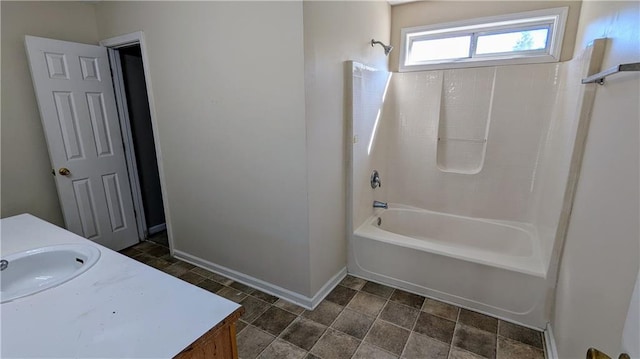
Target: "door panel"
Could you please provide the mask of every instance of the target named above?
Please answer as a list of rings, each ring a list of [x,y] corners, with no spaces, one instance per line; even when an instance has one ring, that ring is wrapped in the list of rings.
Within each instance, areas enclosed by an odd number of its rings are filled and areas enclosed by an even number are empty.
[[[70,92],[53,92],[53,93],[57,115],[57,119],[61,129],[61,133],[64,145],[64,149],[68,160],[79,159],[83,158],[83,155],[81,139],[78,129],[76,110],[75,104],[73,100],[73,94]]]
[[[124,212],[125,212],[122,201],[122,194],[119,186],[118,175],[115,173],[102,176],[104,191],[106,195],[110,221],[111,225],[111,228],[114,232],[126,228],[126,224]]]
[[[86,239],[92,239],[100,236],[99,235],[98,224],[96,218],[97,217],[95,209],[96,205],[93,196],[93,192],[91,189],[91,183],[88,178],[81,179],[72,181],[72,185],[74,190],[75,199],[78,209],[78,213],[81,225],[82,232],[81,233]]]
[[[112,140],[109,132],[106,114],[104,110],[104,103],[102,94],[98,93],[87,93],[87,98],[94,137],[96,144],[96,149],[98,157],[108,156],[112,156]]]
[[[106,48],[98,46],[27,36],[25,40],[35,89],[52,165],[55,170],[55,180],[67,229],[86,238],[116,250],[124,248],[139,242],[117,113]],[[57,171],[62,168],[69,169],[69,175],[62,175]]]
[[[45,56],[47,64],[50,79],[69,79],[68,72],[67,67],[68,69],[66,58],[64,54],[52,53],[45,52]]]
[[[84,57],[80,56],[79,58],[81,63],[82,75],[84,80],[88,80],[101,81],[100,76],[98,65],[98,59],[96,58]]]

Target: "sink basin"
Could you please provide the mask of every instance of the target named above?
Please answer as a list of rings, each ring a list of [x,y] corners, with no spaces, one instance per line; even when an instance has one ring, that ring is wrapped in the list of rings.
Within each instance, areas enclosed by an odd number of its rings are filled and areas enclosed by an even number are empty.
[[[39,248],[12,254],[1,259],[8,261],[8,266],[0,272],[0,295],[1,303],[8,302],[52,288],[68,281],[84,273],[96,263],[100,257],[100,252],[98,248],[89,244],[66,244]]]

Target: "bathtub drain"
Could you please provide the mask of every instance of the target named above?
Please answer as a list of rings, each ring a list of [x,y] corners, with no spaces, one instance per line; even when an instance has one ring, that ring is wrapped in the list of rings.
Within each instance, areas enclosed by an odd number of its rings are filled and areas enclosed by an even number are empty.
[[[378,217],[377,220],[377,225],[380,226],[382,222],[382,218],[380,217]]]

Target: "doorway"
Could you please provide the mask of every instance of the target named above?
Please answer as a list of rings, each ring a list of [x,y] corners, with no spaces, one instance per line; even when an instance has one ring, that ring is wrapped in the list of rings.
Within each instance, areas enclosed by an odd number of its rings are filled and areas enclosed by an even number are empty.
[[[136,44],[114,50],[120,61],[120,72],[114,72],[114,76],[121,76],[124,99],[116,95],[116,102],[123,102],[123,111],[127,110],[128,120],[124,118],[122,129],[129,132],[129,147],[132,153],[129,169],[132,187],[138,187],[132,190],[140,192],[134,198],[134,202],[139,202],[136,206],[136,212],[140,214],[144,237],[164,245],[168,245],[166,234],[166,225],[157,159],[144,72],[142,55],[140,45]]]
[[[139,235],[140,239],[146,239],[165,246],[169,247],[163,199],[163,194],[158,161],[156,136],[154,135],[148,90],[148,83],[145,72],[145,65],[141,42],[141,33],[136,33],[122,37],[105,40],[100,43],[108,48],[109,58],[113,79],[114,91],[120,119],[124,147]]]

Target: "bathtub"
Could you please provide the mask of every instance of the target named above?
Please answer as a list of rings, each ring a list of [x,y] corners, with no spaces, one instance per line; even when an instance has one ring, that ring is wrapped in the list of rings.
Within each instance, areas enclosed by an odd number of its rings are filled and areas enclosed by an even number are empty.
[[[349,256],[348,269],[351,274],[400,288],[536,328],[543,328],[548,320],[546,304],[546,273],[535,228],[526,224],[473,218],[425,210],[407,206],[390,204],[389,209],[377,209],[353,234],[349,242]]]

